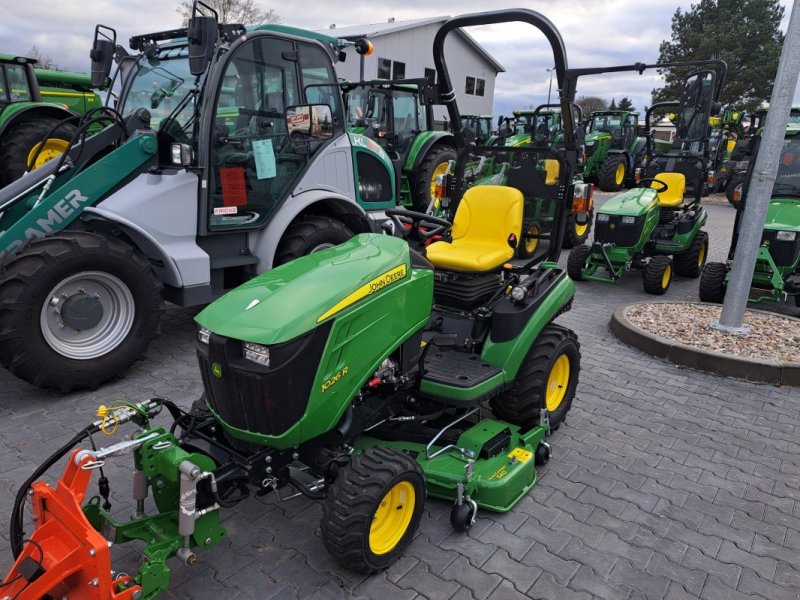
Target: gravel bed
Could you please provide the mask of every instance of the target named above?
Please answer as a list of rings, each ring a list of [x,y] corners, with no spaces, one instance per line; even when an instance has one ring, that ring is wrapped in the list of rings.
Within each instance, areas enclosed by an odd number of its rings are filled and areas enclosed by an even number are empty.
[[[669,340],[702,349],[714,351],[752,359],[772,360],[791,363],[800,363],[800,319],[769,313],[746,311],[743,325],[750,328],[749,334],[727,334],[714,329],[709,325],[720,318],[722,306],[690,303],[645,303],[631,307],[625,314],[629,321],[647,332]]]

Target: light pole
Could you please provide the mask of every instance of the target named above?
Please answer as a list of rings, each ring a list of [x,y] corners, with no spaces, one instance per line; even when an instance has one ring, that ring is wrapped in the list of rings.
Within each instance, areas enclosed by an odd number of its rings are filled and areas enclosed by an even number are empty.
[[[546,68],[546,71],[550,73],[548,92],[548,99],[547,103],[549,106],[551,98],[552,81],[553,73],[555,70],[555,66],[552,68]]]

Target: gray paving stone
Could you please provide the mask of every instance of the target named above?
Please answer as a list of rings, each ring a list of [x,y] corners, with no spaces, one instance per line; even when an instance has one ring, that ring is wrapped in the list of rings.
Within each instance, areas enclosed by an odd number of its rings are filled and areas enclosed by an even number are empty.
[[[752,597],[735,590],[722,581],[713,576],[709,576],[700,597],[706,600],[744,600]]]
[[[442,600],[447,599],[457,592],[461,586],[457,583],[446,581],[430,573],[423,563],[418,563],[396,583],[397,586],[408,590],[413,590],[426,597],[431,599]]]
[[[617,600],[621,598],[625,598],[631,593],[631,586],[624,584],[620,584],[614,583],[605,578],[599,576],[591,569],[584,565],[580,567],[577,573],[570,582],[570,587],[579,591],[586,591],[597,597],[607,600]]]
[[[655,575],[665,577],[674,582],[680,585],[684,592],[698,595],[702,589],[707,577],[706,573],[699,569],[693,568],[687,568],[669,560],[664,556],[656,552],[645,568],[645,572]],[[674,584],[669,587],[674,588]]]
[[[542,574],[528,591],[528,597],[543,600],[589,600],[593,597],[585,592],[577,592],[562,585],[558,582],[548,573]]]
[[[771,581],[774,577],[777,567],[777,561],[772,558],[758,556],[748,552],[742,551],[730,542],[724,541],[717,557],[719,561],[733,564],[756,571],[761,576]]]
[[[668,578],[657,574],[647,573],[639,568],[628,563],[627,561],[622,560],[617,562],[609,575],[608,580],[632,587],[635,592],[641,592],[646,599],[653,600],[661,600],[666,594],[671,581]]]
[[[796,589],[789,589],[783,586],[774,584],[770,581],[764,579],[754,572],[748,569],[744,569],[737,588],[739,592],[756,595],[772,600],[797,600],[800,595],[800,590]]]
[[[491,570],[484,570],[487,563],[493,559],[491,558],[483,565],[482,569],[478,569],[470,564],[466,557],[459,557],[445,569],[442,574],[442,579],[458,583],[470,590],[475,598],[479,600],[483,600],[488,597],[491,593],[504,578],[496,574]]]

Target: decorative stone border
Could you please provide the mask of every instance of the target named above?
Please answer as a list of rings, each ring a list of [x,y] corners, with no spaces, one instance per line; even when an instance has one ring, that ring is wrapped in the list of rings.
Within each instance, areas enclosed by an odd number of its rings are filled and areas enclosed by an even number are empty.
[[[776,385],[800,386],[800,363],[792,363],[766,359],[759,360],[703,349],[672,341],[645,331],[630,322],[627,317],[627,312],[631,307],[641,304],[653,304],[653,302],[636,302],[621,305],[616,308],[609,323],[610,330],[620,341],[650,355],[667,360],[672,363],[699,370],[752,381],[770,383]],[[680,304],[681,302],[667,301],[671,304]]]

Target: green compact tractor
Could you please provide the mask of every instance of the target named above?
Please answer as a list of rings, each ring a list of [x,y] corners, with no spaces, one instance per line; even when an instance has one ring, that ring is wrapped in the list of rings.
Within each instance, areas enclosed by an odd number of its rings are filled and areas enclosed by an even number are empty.
[[[116,107],[88,112],[65,153],[0,190],[0,363],[16,375],[36,385],[65,390],[94,386],[122,373],[142,355],[157,333],[164,300],[184,306],[205,304],[273,266],[344,241],[358,233],[380,230],[384,209],[396,206],[394,167],[388,155],[374,140],[345,131],[341,94],[333,65],[342,50],[337,39],[289,27],[268,24],[246,32],[242,26],[217,23],[214,16],[196,16],[197,36],[183,28],[131,38],[132,55],[118,47],[110,30],[98,29],[93,50],[93,76],[100,82],[107,81],[115,54],[120,62],[121,91]],[[86,133],[99,124],[105,128],[87,138]]]
[[[321,541],[345,567],[369,574],[394,564],[414,538],[428,496],[452,502],[450,524],[459,532],[471,528],[478,509],[506,512],[525,497],[538,480],[537,468],[550,459],[547,433],[564,421],[574,396],[581,364],[576,334],[552,321],[571,306],[575,286],[557,264],[577,154],[569,140],[564,150],[525,149],[558,172],[557,221],[549,247],[527,263],[508,264],[521,235],[523,192],[512,186],[463,187],[455,175],[454,224],[400,208],[388,212],[414,243],[444,232],[448,238],[429,245],[424,256],[396,237],[363,233],[337,247],[308,255],[257,277],[213,303],[197,316],[197,352],[206,395],[187,414],[166,400],[100,408],[100,417],[45,463],[19,491],[12,515],[11,544],[18,561],[5,579],[5,593],[20,598],[56,597],[149,600],[169,587],[170,559],[192,565],[201,551],[226,539],[219,514],[252,494],[285,497],[287,489],[322,503]],[[545,32],[552,45],[559,85],[569,76],[561,36],[544,16],[523,9],[456,17],[443,24],[434,41],[434,56],[444,102],[454,123],[460,121],[443,53],[446,35],[459,27],[520,20]],[[83,502],[91,474],[108,459],[132,452],[134,516],[124,522],[110,515],[108,484],[101,486],[100,495]],[[63,476],[55,488],[35,480],[56,460],[96,431],[111,431],[129,420],[143,428],[131,438],[112,445],[72,451]],[[112,571],[108,546],[143,541],[145,561],[136,575]],[[26,545],[22,515],[30,498],[37,526]],[[172,427],[160,428],[150,421],[164,407],[174,416]],[[527,171],[533,185],[544,185],[535,169]],[[455,131],[457,147],[464,151],[464,136]],[[462,151],[456,174],[465,169]]]
[[[792,295],[796,304],[800,308],[800,124],[791,122],[787,128],[776,180],[772,191],[752,282],[750,302],[781,301]],[[705,265],[700,279],[699,296],[702,301],[720,303],[724,300],[738,238],[740,223],[746,200],[744,195],[738,204],[731,245],[726,263],[711,262]],[[746,188],[747,180],[742,184]]]
[[[708,216],[700,201],[707,176],[709,129],[709,115],[719,110],[718,97],[725,79],[725,65],[719,61],[711,61],[720,73],[710,68],[687,77],[677,113],[677,137],[670,152],[658,153],[652,145],[652,137],[648,135],[648,162],[644,168],[646,177],[640,180],[640,187],[615,196],[596,211],[594,244],[576,246],[569,254],[568,269],[570,277],[576,281],[589,280],[615,283],[627,271],[633,269],[642,270],[644,290],[649,293],[660,295],[667,291],[674,273],[686,277],[699,277],[708,254],[708,235],[702,228]],[[650,115],[671,103],[662,103],[649,107],[646,120],[649,126]],[[687,182],[691,182],[694,193],[691,201],[684,204]]]
[[[434,194],[437,177],[446,173],[450,162],[456,158],[452,133],[434,129],[433,108],[430,101],[432,88],[426,79],[389,81],[378,80],[342,84],[345,99],[348,131],[366,136],[375,141],[389,154],[395,167],[400,201],[420,211],[425,211],[430,205]]]
[[[618,191],[626,184],[633,183],[636,169],[640,168],[645,157],[646,139],[637,135],[639,113],[614,110],[593,112],[589,119],[585,138],[586,160],[583,170],[583,176],[586,181],[597,183],[602,191]]]
[[[28,170],[39,167],[43,163],[64,152],[76,130],[77,117],[92,109],[102,105],[100,98],[91,89],[91,79],[89,75],[76,73],[36,69],[34,59],[0,53],[0,187],[8,184],[22,176]]]

